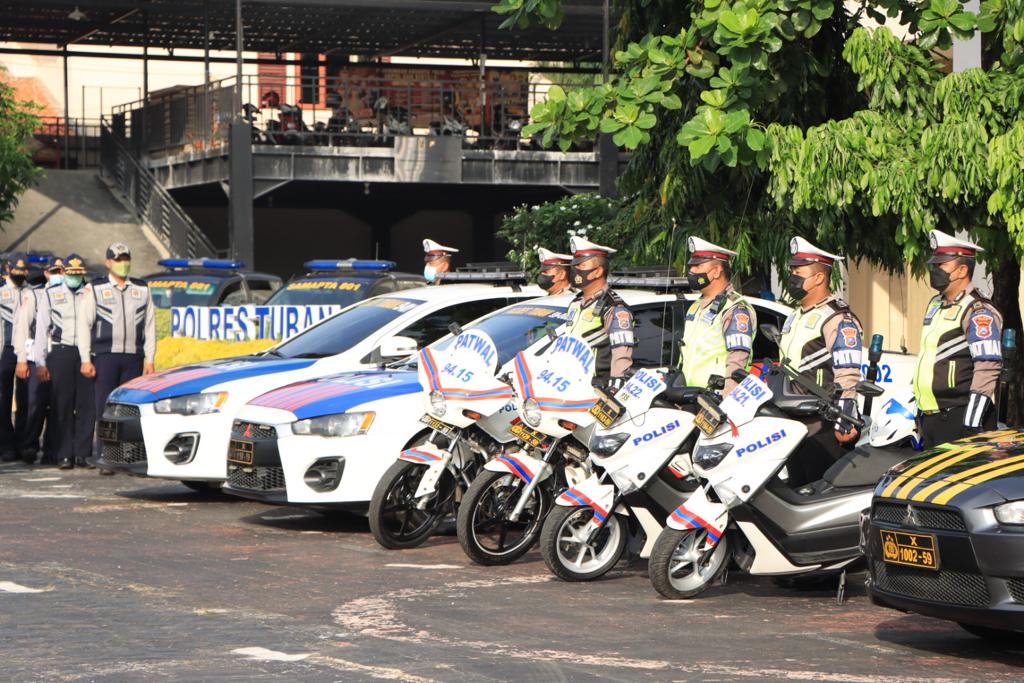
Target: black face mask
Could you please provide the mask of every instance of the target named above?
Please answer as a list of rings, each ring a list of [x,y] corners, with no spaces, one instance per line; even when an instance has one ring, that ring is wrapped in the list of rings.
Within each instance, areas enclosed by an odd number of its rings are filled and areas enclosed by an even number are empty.
[[[13,274],[13,273],[9,275],[11,281],[16,287],[20,287],[24,284],[26,279],[26,275],[22,274]]]
[[[571,279],[574,287],[578,288],[582,288],[589,282],[588,277],[591,273],[598,269],[600,266],[592,268],[584,269],[573,266],[571,269]]]
[[[939,292],[943,292],[949,285],[951,281],[951,277],[949,273],[944,270],[937,264],[932,264],[929,269],[929,282],[931,287]]]
[[[806,278],[796,274],[790,274],[786,284],[786,290],[790,297],[798,301],[802,300],[806,294],[805,284]]]
[[[691,290],[703,290],[712,282],[706,273],[689,272],[687,275],[687,280]]]
[[[546,291],[551,289],[554,284],[554,275],[541,273],[537,277],[536,281],[539,286]]]

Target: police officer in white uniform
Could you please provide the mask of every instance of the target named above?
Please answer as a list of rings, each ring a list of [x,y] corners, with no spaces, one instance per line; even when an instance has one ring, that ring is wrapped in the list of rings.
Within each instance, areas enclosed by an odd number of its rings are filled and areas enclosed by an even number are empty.
[[[537,284],[551,296],[566,293],[571,289],[569,279],[572,260],[572,256],[551,251],[543,247],[537,247],[536,251],[540,262],[540,271],[537,278]]]
[[[129,277],[131,266],[131,252],[124,243],[114,243],[107,248],[105,263],[110,272],[106,278],[98,278],[89,284],[81,305],[76,338],[81,361],[81,373],[88,378],[95,378],[95,410],[97,418],[102,416],[107,398],[114,388],[140,375],[153,373],[156,347],[155,310],[148,288],[144,281]],[[94,446],[95,458],[99,457],[99,443]],[[113,473],[101,469],[101,473]]]
[[[424,278],[431,284],[440,284],[444,273],[450,272],[452,255],[459,252],[458,249],[442,245],[431,239],[423,239],[424,259]]]
[[[15,253],[8,256],[3,270],[7,280],[0,289],[0,339],[2,343],[2,353],[0,357],[0,458],[5,462],[17,461],[21,456],[19,449],[25,434],[28,410],[28,382],[16,376],[17,357],[14,346],[14,327],[27,285],[28,259],[24,253]],[[17,408],[12,416],[12,408],[15,403]]]
[[[33,348],[37,375],[51,383],[51,421],[47,429],[47,434],[52,434],[58,467],[69,470],[76,465],[86,467],[91,450],[95,410],[94,382],[80,372],[81,362],[77,345],[78,319],[87,291],[85,284],[86,269],[82,257],[73,253],[66,258],[63,281],[55,282],[53,277],[39,299]]]

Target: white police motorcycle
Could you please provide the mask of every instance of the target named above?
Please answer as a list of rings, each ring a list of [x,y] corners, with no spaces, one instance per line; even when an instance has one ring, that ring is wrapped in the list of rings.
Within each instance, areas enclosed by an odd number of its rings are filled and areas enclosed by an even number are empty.
[[[455,513],[459,501],[489,458],[518,448],[511,426],[517,418],[512,387],[494,377],[498,369],[498,353],[494,342],[486,332],[471,329],[465,331],[457,330],[457,335],[447,349],[436,353],[427,347],[419,352],[418,372],[426,413],[420,420],[432,429],[425,442],[403,451],[378,482],[373,494],[368,513],[370,528],[375,539],[385,548],[412,548],[424,543],[443,521]]]
[[[595,420],[589,409],[598,401],[591,379],[595,363],[594,353],[586,342],[576,336],[562,335],[537,352],[522,351],[513,359],[512,382],[518,397],[518,418],[513,421],[509,431],[520,441],[520,450],[504,452],[488,461],[467,491],[459,506],[457,525],[458,538],[467,556],[478,564],[490,565],[508,564],[523,556],[537,541],[543,521],[559,491],[584,479],[588,472],[585,446],[588,430]]]

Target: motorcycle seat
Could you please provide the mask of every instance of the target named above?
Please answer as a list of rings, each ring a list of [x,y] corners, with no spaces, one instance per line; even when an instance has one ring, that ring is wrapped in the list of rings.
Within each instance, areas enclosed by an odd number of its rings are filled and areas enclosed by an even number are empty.
[[[892,467],[911,457],[916,452],[908,448],[879,448],[864,444],[847,453],[834,463],[822,476],[825,481],[838,488],[872,486]]]

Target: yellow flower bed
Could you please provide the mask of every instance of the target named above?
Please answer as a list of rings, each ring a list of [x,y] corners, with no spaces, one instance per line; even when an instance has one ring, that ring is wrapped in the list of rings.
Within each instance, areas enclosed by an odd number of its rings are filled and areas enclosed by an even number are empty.
[[[253,354],[269,348],[275,344],[276,340],[227,341],[215,340],[199,340],[182,337],[174,338],[169,336],[170,318],[170,310],[158,309],[156,313],[157,339],[156,368],[160,370],[209,360]]]

